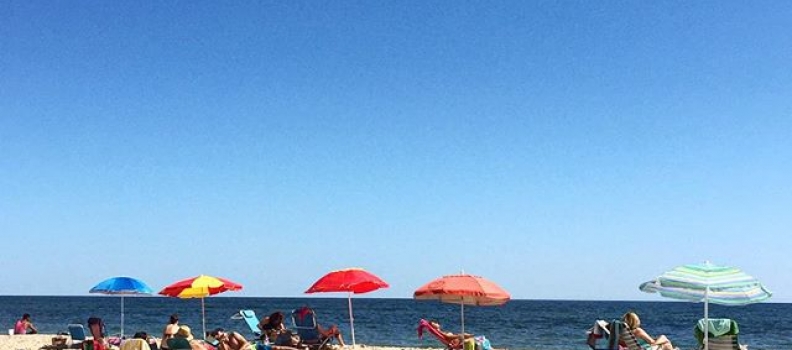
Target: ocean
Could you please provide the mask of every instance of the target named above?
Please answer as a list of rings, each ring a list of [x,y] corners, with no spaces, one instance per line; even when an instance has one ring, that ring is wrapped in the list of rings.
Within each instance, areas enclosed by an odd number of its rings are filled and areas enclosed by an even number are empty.
[[[695,343],[692,330],[696,321],[703,316],[703,304],[679,302],[514,300],[500,307],[465,307],[465,331],[486,336],[494,347],[521,350],[537,350],[588,349],[585,343],[585,331],[598,319],[615,319],[630,310],[640,314],[645,329],[652,335],[665,334],[681,349],[694,349]],[[356,342],[360,344],[413,347],[441,347],[430,335],[421,340],[416,335],[417,321],[422,318],[440,320],[444,329],[460,332],[460,309],[458,305],[408,299],[382,299],[353,297]],[[120,298],[116,296],[0,296],[0,322],[10,327],[24,313],[30,313],[34,323],[43,334],[64,332],[68,323],[85,323],[90,316],[103,317],[109,334],[120,333]],[[253,337],[243,321],[229,317],[241,309],[253,309],[259,318],[278,310],[287,314],[293,309],[307,305],[315,309],[320,325],[337,324],[350,344],[347,298],[255,298],[218,296],[205,299],[207,329],[222,327]],[[739,324],[741,342],[748,345],[751,350],[792,349],[792,304],[763,303],[732,307],[710,305],[710,317],[734,318]],[[125,296],[125,335],[142,330],[159,338],[170,314],[178,312],[182,324],[189,324],[197,335],[201,330],[201,304],[199,299],[182,299],[146,296]]]

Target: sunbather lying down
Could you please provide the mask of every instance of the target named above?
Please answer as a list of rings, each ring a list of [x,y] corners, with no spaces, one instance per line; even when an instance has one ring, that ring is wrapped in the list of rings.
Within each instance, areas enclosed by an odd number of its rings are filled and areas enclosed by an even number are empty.
[[[435,331],[431,332],[442,338],[443,344],[444,342],[449,349],[474,350],[493,350],[492,345],[487,337],[482,335],[476,336],[469,333],[462,333],[446,332],[440,327],[440,323],[435,320],[428,321],[420,320],[424,327],[430,327]],[[420,326],[419,328],[419,337],[420,335]]]
[[[460,343],[460,339],[464,338],[465,342],[474,342],[474,335],[469,333],[459,334],[442,330],[439,322],[435,320],[430,320],[429,325],[435,329],[441,334],[442,334],[445,339],[451,347],[457,347]]]

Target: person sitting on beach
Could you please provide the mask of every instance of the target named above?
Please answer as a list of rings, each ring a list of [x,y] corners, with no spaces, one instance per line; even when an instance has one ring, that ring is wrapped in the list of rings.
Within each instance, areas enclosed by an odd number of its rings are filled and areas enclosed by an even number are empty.
[[[152,341],[146,332],[136,332],[132,338],[128,339],[123,339],[120,344],[120,350],[152,350]],[[156,341],[154,341],[153,344],[155,346],[154,350],[156,350]]]
[[[38,332],[36,328],[33,324],[31,320],[31,314],[25,313],[22,318],[16,321],[14,329],[14,334],[37,334]]]
[[[262,332],[261,340],[268,341],[277,346],[287,346],[287,347],[299,345],[300,339],[298,335],[294,334],[289,330],[286,327],[284,323],[284,313],[277,311],[262,319],[261,321],[257,326]]]
[[[323,342],[328,338],[336,340],[341,347],[345,347],[345,343],[342,335],[340,331],[336,325],[332,325],[326,329],[321,326],[318,323],[316,329],[320,336],[320,341]]]
[[[218,341],[218,346],[217,346],[219,350],[247,350],[250,348],[250,344],[245,338],[245,337],[238,333],[233,331],[227,332],[222,328],[218,328],[208,333],[208,335]]]
[[[174,314],[170,315],[169,323],[164,327],[163,334],[160,345],[160,349],[169,350],[170,348],[168,344],[168,340],[173,338],[179,329],[179,319],[178,315],[174,313]]]
[[[623,317],[623,322],[627,325],[642,347],[654,350],[672,350],[674,348],[669,339],[665,335],[661,335],[656,339],[652,338],[648,333],[641,328],[641,321],[637,314],[633,312],[628,312]]]
[[[138,339],[143,340],[147,345],[148,343],[148,349],[151,350],[158,350],[158,346],[156,338],[147,334],[147,333],[143,331],[138,331],[140,332],[136,332],[133,336],[132,339]],[[124,342],[122,340],[122,349],[120,350],[124,350],[123,347]],[[143,350],[147,350],[145,348],[145,346]]]
[[[185,325],[181,325],[173,336],[166,342],[169,349],[174,350],[206,350],[209,348],[204,345],[201,341],[195,340],[192,334],[189,326]]]
[[[315,325],[317,339],[301,339],[301,343],[304,345],[313,345],[323,343],[330,339],[336,339],[336,340],[340,346],[345,347],[345,343],[342,334],[336,325],[332,325],[328,328],[323,328],[319,323],[313,323],[311,326]],[[306,306],[296,310],[293,312],[293,316],[298,316],[301,320],[308,316],[314,314],[313,310]],[[307,327],[307,324],[302,327]]]
[[[97,317],[89,317],[87,322],[89,330],[93,338],[94,342],[94,346],[96,350],[104,350],[109,345],[105,338],[105,326],[101,318]]]
[[[262,333],[262,340],[265,338],[269,339],[273,343],[281,333],[286,330],[284,323],[284,315],[281,311],[276,311],[269,315],[261,319],[261,320],[257,326]]]
[[[460,346],[459,345],[462,338],[466,342],[474,342],[474,335],[469,333],[459,334],[442,330],[439,322],[435,320],[430,320],[429,325],[438,331],[445,339],[451,348]]]

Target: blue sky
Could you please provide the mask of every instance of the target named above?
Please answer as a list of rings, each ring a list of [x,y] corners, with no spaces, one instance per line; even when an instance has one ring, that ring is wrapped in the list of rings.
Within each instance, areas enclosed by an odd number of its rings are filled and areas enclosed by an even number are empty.
[[[419,1],[251,2],[65,2],[21,1],[0,4],[0,231],[3,237],[0,295],[81,295],[105,277],[130,274],[159,289],[179,279],[201,274],[224,276],[246,286],[240,296],[298,296],[326,271],[352,266],[365,267],[392,285],[367,297],[410,297],[415,288],[438,276],[463,271],[493,279],[519,299],[661,300],[637,291],[638,284],[680,264],[706,261],[739,267],[764,281],[775,293],[774,302],[792,302],[790,231],[792,227],[792,33],[789,29],[790,2],[647,2],[533,1],[497,2]]]

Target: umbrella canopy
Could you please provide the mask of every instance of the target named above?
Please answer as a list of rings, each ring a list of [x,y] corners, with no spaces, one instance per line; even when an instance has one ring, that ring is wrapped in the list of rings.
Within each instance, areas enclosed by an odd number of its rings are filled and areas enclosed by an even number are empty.
[[[708,350],[708,306],[710,302],[723,305],[742,305],[760,302],[772,297],[772,293],[755,278],[734,267],[714,265],[708,261],[703,264],[693,264],[680,266],[664,273],[655,279],[641,284],[639,290],[650,293],[657,293],[668,298],[698,302],[704,302],[705,336],[705,350]]]
[[[124,296],[129,295],[151,294],[154,291],[145,283],[135,278],[122,276],[109,278],[99,283],[88,291],[91,293],[119,295],[121,296],[121,336],[124,337]]]
[[[238,291],[242,289],[242,285],[223,278],[203,275],[178,281],[162,289],[159,294],[172,297],[176,297],[184,299],[189,298],[201,298],[202,318],[203,334],[206,335],[205,318],[205,309],[204,298],[208,296],[226,292],[227,291]]]
[[[375,275],[360,268],[348,268],[329,272],[314,283],[305,293],[336,292],[348,292],[348,304],[350,319],[350,324],[353,347],[356,347],[354,328],[354,321],[351,298],[352,293],[359,294],[366,293],[380,289],[390,287],[387,283]]]
[[[417,289],[414,293],[414,298],[420,300],[437,300],[446,303],[460,304],[461,312],[461,320],[462,334],[464,334],[464,305],[485,306],[495,306],[504,304],[510,300],[510,294],[493,282],[482,277],[466,274],[444,276],[431,281]]]
[[[439,300],[442,302],[467,305],[482,306],[501,305],[510,300],[510,294],[494,283],[482,277],[465,274],[460,274],[441,277],[432,281],[417,289],[414,293],[414,298],[421,300]]]

